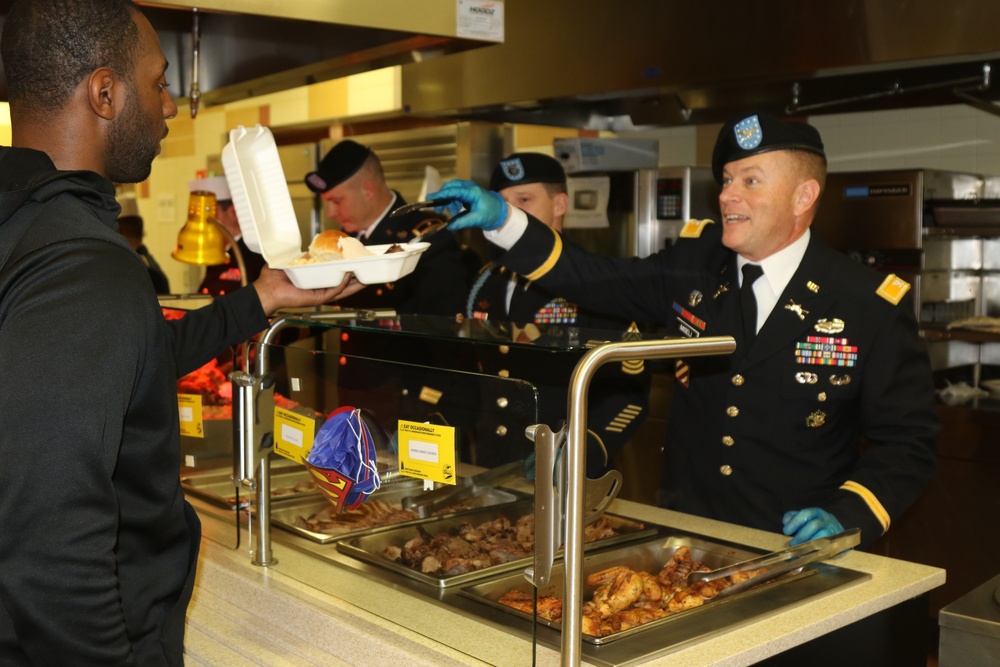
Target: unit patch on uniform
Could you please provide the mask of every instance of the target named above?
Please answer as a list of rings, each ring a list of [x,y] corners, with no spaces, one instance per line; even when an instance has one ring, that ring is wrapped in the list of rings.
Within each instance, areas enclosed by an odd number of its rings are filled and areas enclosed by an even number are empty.
[[[745,150],[751,150],[758,147],[762,140],[762,129],[757,115],[753,115],[735,124],[734,129],[735,138],[739,147]]]
[[[908,282],[900,278],[894,274],[889,274],[876,291],[876,294],[894,305],[898,305],[911,286]]]
[[[840,366],[854,367],[858,356],[858,346],[850,346],[847,338],[839,338],[816,336],[810,336],[803,342],[797,342],[795,352],[796,362],[802,364]]]
[[[694,219],[690,219],[685,224],[679,233],[679,237],[686,238],[699,238],[703,232],[706,225],[715,223],[710,219],[704,219],[700,220]]]
[[[678,313],[679,317],[677,319],[681,330],[687,337],[700,337],[701,333],[705,331],[706,324],[705,321],[699,318],[675,301],[672,308]]]

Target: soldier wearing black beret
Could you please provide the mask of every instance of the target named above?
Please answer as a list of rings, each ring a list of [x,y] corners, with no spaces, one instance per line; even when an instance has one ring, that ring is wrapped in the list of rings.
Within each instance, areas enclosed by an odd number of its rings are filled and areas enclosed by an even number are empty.
[[[323,158],[317,170],[306,175],[305,183],[326,202],[327,216],[344,231],[358,238],[364,245],[400,244],[414,240],[414,230],[425,221],[434,216],[433,212],[419,211],[393,218],[390,214],[407,203],[400,194],[387,185],[380,159],[370,148],[352,140],[346,139],[337,143]],[[422,254],[414,272],[393,283],[373,285],[340,302],[343,307],[391,308],[400,313],[454,316],[463,311],[469,277],[459,244],[452,234],[440,233],[427,237],[432,246]]]
[[[401,244],[415,240],[415,230],[436,215],[431,211],[416,211],[395,217],[389,215],[407,203],[399,193],[388,187],[380,159],[369,147],[348,138],[337,143],[323,158],[317,170],[306,175],[305,183],[324,200],[329,219],[366,245]],[[337,380],[340,403],[370,410],[383,425],[394,430],[397,418],[425,421],[436,406],[422,403],[416,398],[425,394],[421,372],[383,362],[421,363],[433,366],[437,355],[448,354],[440,345],[425,339],[372,332],[353,331],[340,344],[342,359]],[[422,254],[413,272],[391,283],[370,285],[339,302],[342,308],[391,309],[402,315],[425,315],[454,317],[463,311],[471,276],[455,235],[445,232],[427,236],[430,247]],[[433,390],[447,394],[448,400],[464,391],[435,386]]]
[[[587,311],[494,262],[489,262],[480,272],[467,301],[467,316],[486,320],[511,336],[542,336],[550,329],[561,336],[570,329],[597,330],[596,336],[621,340],[634,325],[630,322]],[[589,413],[588,475],[595,478],[607,469],[646,419],[649,400],[649,374],[641,363],[609,366],[601,370],[592,384],[588,404]],[[512,206],[519,207],[554,230],[561,231],[568,204],[566,173],[557,159],[543,154],[524,152],[511,154],[497,163],[491,176],[490,189],[499,193]],[[539,421],[555,428],[566,418],[566,392],[572,371],[580,355],[519,347],[489,347],[481,351],[479,361],[482,372],[506,375],[531,382],[538,388]],[[512,443],[516,442],[530,450],[530,444],[509,428],[501,428],[502,435],[484,447],[483,457],[523,458],[526,453]],[[481,430],[485,433],[495,433],[497,428],[490,423]]]
[[[451,222],[452,228],[481,227],[493,243],[508,249],[499,262],[584,307],[605,309],[619,316],[659,323],[687,337],[734,336],[738,347],[731,356],[694,358],[678,364],[661,487],[661,504],[672,509],[791,535],[793,544],[858,526],[864,547],[872,544],[918,497],[933,475],[938,424],[928,352],[919,332],[908,283],[896,276],[876,273],[836,251],[810,231],[826,178],[826,159],[820,134],[809,125],[749,111],[723,125],[713,156],[713,171],[720,184],[720,220],[689,220],[674,245],[644,259],[619,259],[594,255],[563,241],[553,230],[512,207],[504,207],[467,182],[452,181],[432,196],[456,198],[471,209]]]

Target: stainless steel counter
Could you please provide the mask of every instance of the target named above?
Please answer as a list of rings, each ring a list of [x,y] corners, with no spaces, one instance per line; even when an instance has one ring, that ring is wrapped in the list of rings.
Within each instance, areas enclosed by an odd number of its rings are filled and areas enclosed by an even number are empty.
[[[190,608],[187,641],[188,665],[229,665],[237,656],[271,665],[326,665],[343,663],[381,665],[530,665],[532,650],[531,639],[498,623],[476,619],[439,601],[418,595],[397,583],[373,577],[340,559],[332,545],[317,545],[293,534],[274,533],[276,564],[266,569],[252,565],[246,551],[247,537],[243,532],[240,549],[231,549],[235,534],[232,518],[223,509],[200,505],[205,535],[195,597]],[[944,570],[863,553],[849,553],[835,563],[871,577],[727,631],[724,641],[701,641],[643,663],[651,666],[749,665],[909,600],[944,583]],[[783,547],[786,537],[619,500],[610,508],[614,513],[764,550]],[[537,665],[559,665],[559,651],[543,644],[537,648]],[[313,551],[324,546],[332,552],[319,559]]]

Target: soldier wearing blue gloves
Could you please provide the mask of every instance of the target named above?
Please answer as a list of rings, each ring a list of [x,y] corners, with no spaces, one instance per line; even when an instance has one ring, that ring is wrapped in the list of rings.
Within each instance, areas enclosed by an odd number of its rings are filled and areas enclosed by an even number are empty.
[[[450,229],[481,227],[491,242],[506,250],[499,262],[550,291],[581,305],[624,318],[659,323],[684,336],[733,335],[738,347],[732,356],[679,360],[659,502],[667,508],[790,535],[792,545],[854,527],[862,528],[861,547],[869,546],[918,498],[933,474],[938,429],[930,364],[905,281],[866,269],[828,246],[810,230],[825,182],[826,162],[821,136],[812,126],[749,112],[722,126],[713,156],[713,172],[720,186],[721,221],[689,221],[675,245],[645,259],[619,259],[592,254],[564,241],[559,234],[471,182],[451,181],[431,198],[452,200]]]

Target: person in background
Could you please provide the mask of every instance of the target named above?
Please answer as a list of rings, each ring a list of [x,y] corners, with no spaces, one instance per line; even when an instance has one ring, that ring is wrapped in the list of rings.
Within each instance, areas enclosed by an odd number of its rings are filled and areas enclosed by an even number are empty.
[[[120,210],[113,184],[145,181],[177,108],[166,86],[166,61],[155,30],[134,4],[126,0],[17,0],[6,15],[0,47],[7,80],[12,128],[12,147],[0,147],[0,530],[0,665],[182,665],[185,613],[193,590],[201,527],[180,486],[180,434],[175,381],[206,362],[227,346],[248,338],[269,325],[267,315],[278,308],[319,305],[357,288],[347,282],[331,289],[297,290],[282,272],[265,269],[253,285],[226,295],[176,321],[165,321],[142,261],[115,229]]]
[[[900,278],[866,269],[809,233],[826,179],[826,158],[819,131],[809,125],[749,111],[724,124],[714,149],[712,169],[720,188],[721,221],[689,220],[673,246],[645,259],[618,259],[592,254],[564,242],[555,231],[472,183],[452,180],[431,198],[457,198],[468,211],[450,221],[451,228],[482,227],[493,243],[507,249],[500,262],[581,305],[668,325],[685,336],[733,336],[738,344],[733,355],[689,359],[679,366],[670,419],[660,503],[672,509],[790,535],[793,544],[859,527],[862,547],[870,546],[916,499],[933,476],[938,425],[928,352],[919,332],[908,284]]]
[[[567,327],[601,330],[620,341],[628,330],[639,332],[636,324],[586,311],[493,261],[483,267],[469,294],[466,315],[478,319],[486,319],[511,333],[527,331],[548,331],[550,327],[560,333]],[[610,364],[601,369],[591,384],[588,400],[588,476],[595,477],[609,467],[646,418],[649,401],[649,374],[641,363]],[[566,173],[557,160],[543,153],[513,153],[497,163],[492,173],[489,188],[500,194],[509,205],[518,207],[552,229],[561,232],[568,202]],[[483,371],[528,380],[538,387],[539,421],[555,428],[566,418],[567,384],[577,361],[576,355],[554,355],[549,350],[489,346],[483,349],[480,359]],[[485,433],[495,433],[497,429],[486,428]],[[528,322],[536,327],[526,329]]]
[[[305,182],[325,203],[328,217],[339,225],[343,231],[359,239],[364,245],[400,244],[412,241],[420,225],[435,217],[433,212],[417,211],[391,218],[390,213],[407,204],[402,196],[388,186],[380,159],[370,148],[348,138],[337,143],[323,158],[317,170],[306,175]],[[437,233],[427,238],[431,245],[421,256],[414,272],[392,283],[372,285],[342,302],[343,307],[393,308],[397,313],[453,316],[463,311],[469,280],[459,244],[452,234]]]
[[[265,264],[263,256],[251,250],[245,243],[235,207],[232,200],[232,196],[225,176],[213,176],[188,182],[190,192],[205,191],[213,193],[216,198],[216,218],[233,236],[243,259],[247,274],[245,281],[249,284],[256,280]],[[232,248],[227,246],[229,261],[225,264],[208,266],[204,277],[198,288],[199,293],[216,296],[232,292],[242,286],[239,264]]]
[[[156,294],[170,294],[169,280],[141,240],[144,238],[144,225],[142,217],[138,215],[126,215],[118,218],[118,224],[119,232],[136,252],[145,265],[153,284]]]

